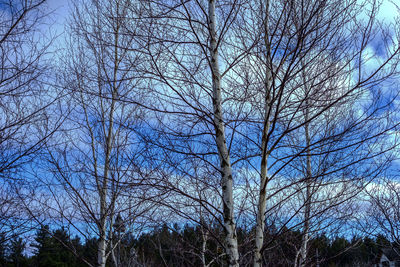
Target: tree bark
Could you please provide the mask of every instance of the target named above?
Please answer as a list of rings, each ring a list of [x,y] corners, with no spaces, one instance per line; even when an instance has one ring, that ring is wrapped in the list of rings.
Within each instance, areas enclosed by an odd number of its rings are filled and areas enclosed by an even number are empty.
[[[264,23],[264,40],[266,52],[266,76],[264,82],[265,97],[264,118],[264,123],[262,135],[261,154],[260,177],[259,200],[258,199],[257,211],[256,228],[255,241],[254,258],[253,267],[259,267],[262,265],[262,256],[261,252],[264,241],[265,215],[266,207],[266,194],[268,179],[268,159],[269,155],[268,146],[268,134],[270,127],[271,100],[270,89],[271,89],[272,73],[271,50],[268,33],[269,0],[266,0],[265,4],[266,12]]]
[[[239,266],[239,257],[235,222],[234,217],[233,190],[233,182],[232,171],[228,148],[226,143],[225,128],[223,120],[221,85],[218,61],[218,50],[216,29],[215,0],[209,0],[209,6],[208,10],[210,33],[210,60],[212,76],[213,105],[215,134],[220,163],[222,193],[224,229],[225,235],[225,251],[228,256],[228,266]]]
[[[118,79],[117,75],[119,67],[118,47],[119,35],[119,25],[117,22],[116,29],[114,36],[114,65],[112,87],[112,95],[111,99],[109,115],[108,120],[109,125],[107,131],[106,128],[107,124],[104,122],[105,146],[105,159],[103,180],[101,184],[100,193],[100,239],[98,249],[98,267],[105,267],[106,261],[106,253],[107,243],[106,238],[107,216],[108,218],[107,209],[107,198],[108,184],[110,168],[110,160],[112,149],[113,144],[113,140],[114,114],[116,101],[118,90],[117,79]],[[117,11],[118,9],[118,3],[117,5]]]
[[[309,118],[309,113],[308,102],[306,99],[305,122],[305,130],[307,158],[306,159],[306,193],[305,204],[304,221],[304,225],[302,238],[302,242],[300,250],[300,255],[298,267],[302,267],[306,266],[306,259],[308,251],[309,234],[310,222],[311,207],[312,187],[312,183],[311,179],[312,177],[311,164],[311,160],[310,143],[311,143],[309,131],[309,124],[308,120]]]

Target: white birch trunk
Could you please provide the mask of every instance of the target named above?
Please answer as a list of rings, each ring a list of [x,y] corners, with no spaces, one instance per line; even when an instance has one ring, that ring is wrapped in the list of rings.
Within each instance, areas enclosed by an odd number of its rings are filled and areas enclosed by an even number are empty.
[[[101,267],[105,267],[106,263],[106,251],[107,243],[105,238],[105,226],[104,228],[100,230],[104,231],[103,233],[100,233],[100,239],[98,245],[98,266]]]
[[[266,204],[266,191],[268,179],[267,178],[267,166],[268,156],[263,146],[263,153],[261,165],[260,182],[259,199],[257,209],[256,233],[255,238],[255,243],[254,260],[253,267],[260,267],[262,264],[262,256],[261,252],[264,241],[265,216]],[[264,131],[264,132],[268,132],[267,128],[270,125],[266,125]],[[264,139],[262,143],[265,143]]]
[[[264,83],[265,96],[264,119],[264,123],[262,135],[261,153],[262,153],[260,169],[260,179],[259,198],[257,208],[257,218],[256,225],[255,244],[253,266],[258,267],[262,266],[262,248],[264,241],[265,218],[267,189],[268,177],[267,178],[268,168],[268,159],[269,155],[268,148],[268,142],[267,138],[270,127],[270,123],[271,101],[270,91],[272,75],[271,49],[268,37],[268,27],[269,5],[269,0],[265,1],[266,14],[264,24],[264,39],[266,51],[266,62],[267,66],[266,71],[266,75]]]
[[[262,264],[262,256],[261,252],[264,241],[265,218],[266,204],[266,194],[268,179],[267,175],[268,167],[268,161],[267,142],[267,138],[268,132],[270,125],[269,119],[265,118],[262,140],[262,156],[260,169],[260,180],[259,199],[257,207],[257,215],[256,228],[255,243],[254,260],[253,267],[260,267]]]
[[[216,26],[215,4],[216,0],[209,0],[209,6],[208,10],[210,33],[210,56],[212,76],[214,123],[216,137],[216,141],[220,162],[221,179],[223,207],[223,214],[225,238],[225,251],[228,257],[228,266],[239,266],[239,257],[235,222],[234,217],[233,190],[233,182],[232,171],[229,154],[226,141],[225,130],[223,119],[221,87],[220,75],[218,61],[218,54]]]
[[[306,167],[306,196],[305,203],[304,222],[304,226],[303,231],[301,248],[300,249],[299,262],[298,267],[302,267],[306,266],[306,264],[308,249],[309,236],[310,220],[311,211],[312,183],[311,179],[312,177],[311,164],[310,143],[311,143],[309,131],[309,123],[307,122],[309,117],[308,102],[306,99],[305,123],[305,132],[307,152]]]
[[[206,233],[203,226],[202,228],[202,245],[201,256],[202,266],[205,267],[207,266],[206,262],[206,258],[205,258],[207,242],[208,236],[207,231]]]
[[[107,213],[107,200],[108,184],[110,168],[110,159],[112,150],[113,142],[114,113],[117,95],[118,88],[117,83],[117,74],[119,66],[118,53],[119,30],[119,26],[118,24],[114,36],[114,65],[112,87],[112,97],[110,105],[110,110],[108,116],[108,127],[106,131],[107,124],[104,121],[104,132],[106,145],[105,146],[105,159],[103,179],[101,186],[99,190],[100,196],[100,233],[98,251],[98,267],[105,267],[106,262],[107,258],[106,253],[107,246],[106,231],[108,214]],[[117,5],[117,11],[118,9],[118,3]]]

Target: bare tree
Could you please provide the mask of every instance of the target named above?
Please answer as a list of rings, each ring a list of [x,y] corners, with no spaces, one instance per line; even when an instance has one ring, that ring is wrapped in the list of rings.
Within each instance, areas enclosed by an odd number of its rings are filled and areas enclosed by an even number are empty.
[[[236,128],[243,127],[240,123],[247,114],[246,106],[240,100],[245,99],[247,94],[230,84],[230,78],[234,73],[233,68],[247,53],[246,51],[235,54],[237,42],[233,29],[238,26],[236,21],[240,10],[246,7],[248,1],[220,2],[211,0],[194,2],[173,1],[169,3],[148,2],[147,9],[149,20],[148,26],[149,44],[146,48],[150,64],[149,74],[153,82],[154,101],[149,107],[157,113],[158,123],[152,127],[157,134],[147,140],[157,149],[162,149],[169,156],[164,162],[164,168],[170,169],[183,180],[196,180],[201,187],[206,186],[214,192],[210,195],[221,196],[216,206],[209,198],[180,189],[181,198],[197,202],[199,206],[208,208],[224,229],[224,240],[222,244],[229,266],[239,266],[239,254],[236,230],[236,220],[234,200],[234,179],[233,162],[237,156],[232,156],[233,147],[239,145],[232,142],[235,135]],[[192,171],[194,163],[201,168],[196,172]],[[165,180],[166,187],[172,185],[175,191],[177,187]],[[196,218],[198,223],[200,218]]]
[[[311,259],[307,257],[310,235],[315,235],[327,229],[334,234],[335,224],[342,226],[346,220],[350,220],[355,212],[350,203],[355,201],[354,197],[360,194],[369,183],[386,169],[393,158],[386,153],[396,147],[397,143],[387,136],[383,128],[376,131],[369,131],[368,122],[354,118],[352,114],[358,111],[351,106],[356,105],[358,98],[347,98],[347,102],[343,101],[338,105],[332,106],[324,116],[314,121],[307,121],[314,106],[309,103],[309,99],[304,100],[304,127],[291,134],[293,139],[288,146],[294,155],[299,152],[300,156],[292,161],[290,169],[294,170],[294,174],[283,172],[286,177],[293,177],[293,182],[300,181],[295,185],[292,209],[302,214],[302,241],[298,248],[298,252],[295,265],[302,266],[309,264]],[[332,97],[322,95],[331,91],[329,87],[340,88],[340,80],[333,80],[328,83],[319,83],[319,79],[325,80],[323,76],[314,77],[315,68],[311,67],[302,70],[300,80],[305,91],[303,93],[315,98],[314,94],[323,94],[317,97],[328,99]],[[389,112],[383,112],[381,118],[375,118],[370,121],[378,122],[387,115],[385,120],[392,116]],[[383,144],[377,150],[371,151],[369,146],[375,146],[379,143]],[[306,79],[306,74],[313,78]],[[336,216],[331,216],[333,209]],[[363,130],[359,131],[352,128],[358,128]],[[324,66],[323,62],[318,67]],[[354,143],[359,143],[355,147]],[[318,145],[313,144],[317,141]]]
[[[400,221],[399,214],[399,184],[396,176],[387,175],[386,177],[377,181],[366,188],[364,194],[360,194],[360,204],[359,218],[357,227],[362,231],[368,235],[376,236],[380,235],[385,237],[387,240],[391,241],[392,246],[398,248],[400,243],[399,226]]]
[[[142,112],[138,105],[128,104],[118,100],[128,97],[139,102],[146,91],[139,73],[143,61],[139,54],[123,48],[138,46],[134,35],[127,34],[125,29],[129,26],[134,28],[137,13],[127,13],[135,3],[131,1],[78,1],[74,3],[65,54],[61,56],[58,80],[61,85],[61,92],[66,96],[60,101],[59,112],[66,117],[62,127],[47,144],[47,153],[43,155],[37,177],[40,182],[42,198],[33,200],[39,208],[46,221],[51,220],[53,224],[59,224],[68,226],[80,235],[88,239],[95,237],[98,241],[96,262],[85,261],[90,266],[105,266],[109,257],[116,266],[123,266],[118,250],[121,240],[127,233],[131,234],[140,233],[146,213],[153,207],[152,203],[144,204],[154,193],[141,185],[146,175],[146,163],[142,160],[146,150],[145,145],[139,142],[134,130],[141,128]],[[34,209],[31,204],[32,213],[38,215]]]
[[[23,212],[18,199],[19,190],[26,184],[24,179],[26,172],[22,170],[30,163],[41,149],[47,139],[57,127],[57,120],[50,121],[48,109],[57,98],[56,94],[51,94],[48,86],[50,65],[47,61],[48,48],[52,41],[50,36],[46,36],[40,28],[44,25],[47,9],[43,0],[21,1],[6,1],[0,1],[0,189],[0,232],[12,232],[18,230],[27,231],[30,224],[29,216]]]
[[[371,45],[375,32],[383,27],[375,18],[378,7],[377,2],[365,3],[363,10],[356,1],[347,3],[337,2],[312,1],[305,3],[294,1],[281,1],[272,3],[266,1],[254,6],[253,18],[258,19],[259,29],[263,29],[264,43],[252,61],[263,65],[261,79],[257,84],[266,84],[260,90],[259,97],[262,101],[260,119],[260,140],[261,161],[258,210],[254,266],[262,265],[261,252],[269,245],[263,241],[264,223],[266,208],[266,191],[270,182],[277,176],[290,168],[290,164],[298,157],[307,158],[306,179],[310,181],[310,156],[314,154],[319,157],[330,155],[333,150],[345,153],[352,151],[352,155],[358,155],[339,163],[334,171],[330,170],[331,174],[337,174],[347,166],[363,161],[366,167],[369,161],[373,166],[371,158],[393,148],[393,144],[373,151],[366,144],[374,139],[376,145],[380,139],[376,136],[383,136],[397,126],[391,122],[387,113],[383,112],[390,106],[391,99],[384,103],[378,98],[380,89],[377,85],[397,75],[399,47],[392,35],[382,36],[382,43],[387,49],[382,62],[370,70],[370,55],[366,55],[367,47]],[[287,138],[299,129],[308,128],[310,124],[321,122],[338,107],[346,105],[350,101],[352,107],[346,111],[347,117],[334,130],[318,137],[311,142],[306,129],[306,145],[292,144],[299,147],[298,153],[290,154],[285,146]],[[379,121],[380,128],[369,131],[372,120]],[[301,79],[301,73],[312,68],[305,80]],[[369,99],[368,107],[363,105],[367,95],[376,97]],[[330,147],[323,144],[327,142],[335,145]],[[267,165],[269,170],[268,177],[262,174],[267,173]],[[276,194],[270,191],[270,195]]]
[[[350,166],[363,162],[364,169],[374,165],[375,176],[381,169],[374,159],[394,147],[390,144],[372,149],[371,145],[379,143],[397,125],[391,121],[389,109],[394,97],[381,98],[378,85],[398,75],[397,70],[399,48],[391,33],[384,31],[379,38],[386,49],[382,56],[366,54],[372,45],[376,31],[387,28],[375,20],[378,4],[372,1],[361,5],[356,1],[340,2],[313,1],[305,3],[294,1],[280,1],[272,3],[268,1],[192,2],[173,1],[166,3],[148,1],[143,4],[147,19],[146,30],[142,33],[149,65],[147,72],[155,97],[146,108],[155,111],[154,120],[148,123],[151,133],[145,141],[164,153],[159,161],[164,173],[169,167],[170,175],[164,175],[163,186],[203,205],[212,204],[182,189],[167,177],[194,178],[200,181],[198,174],[191,171],[193,158],[200,161],[204,172],[211,174],[207,184],[215,189],[215,194],[222,193],[220,206],[210,205],[223,219],[222,223],[226,233],[224,244],[229,264],[234,267],[239,261],[235,222],[244,209],[234,205],[234,191],[244,183],[258,187],[256,208],[254,266],[262,265],[262,254],[271,242],[264,240],[265,225],[268,200],[294,186],[321,176],[348,176]],[[279,176],[296,172],[295,161],[308,158],[306,179],[296,179],[284,186],[269,191],[268,186]],[[311,140],[309,136],[304,145],[290,143],[294,134],[312,125],[317,133],[319,127],[328,129]],[[238,172],[249,165],[259,176],[258,181],[242,180]],[[323,174],[310,174],[310,157],[329,160],[320,166]],[[341,153],[351,158],[340,161],[335,157]],[[287,225],[300,214],[300,209],[283,225]],[[370,63],[379,57],[382,62],[371,67]],[[345,114],[334,117],[340,106]],[[217,173],[221,175],[221,185],[218,184]],[[281,206],[292,194],[276,205]],[[310,191],[312,186],[309,182],[306,187]],[[234,215],[235,207],[239,213]]]
[[[306,181],[306,214],[310,214],[311,181],[317,177],[359,177],[362,171],[372,177],[381,171],[386,162],[376,163],[377,157],[393,148],[393,144],[378,146],[397,125],[391,121],[390,106],[396,96],[380,97],[385,91],[377,86],[397,75],[399,48],[392,34],[384,31],[379,38],[386,49],[379,64],[372,67],[370,63],[379,56],[367,54],[372,45],[375,31],[388,28],[376,21],[377,3],[338,2],[314,1],[303,3],[292,1],[280,1],[272,3],[268,1],[236,1],[232,3],[199,2],[195,3],[177,2],[156,5],[150,2],[149,23],[153,31],[149,37],[152,41],[148,47],[148,54],[152,63],[151,74],[157,83],[154,87],[159,103],[154,104],[153,109],[165,113],[158,126],[167,136],[158,146],[172,153],[181,154],[180,161],[184,157],[198,158],[221,172],[222,205],[226,234],[225,248],[232,266],[237,263],[236,243],[230,223],[234,222],[232,197],[236,183],[225,178],[235,174],[234,164],[239,169],[245,165],[253,166],[261,179],[249,183],[258,185],[254,258],[254,266],[262,265],[262,254],[269,245],[271,240],[264,241],[267,200],[297,184]],[[296,172],[295,161],[300,159],[308,158],[305,179],[296,179],[284,186],[268,191],[268,187],[278,176]],[[311,140],[310,133],[307,129],[305,145],[294,144],[289,141],[298,131],[312,126],[318,134]],[[318,174],[311,174],[311,157],[324,161]],[[298,219],[300,208],[283,225],[288,225],[294,217]],[[291,194],[276,205],[281,207]],[[356,166],[359,173],[348,171]],[[305,229],[308,219],[312,215],[306,215]],[[303,258],[307,255],[303,247]],[[326,126],[326,131],[320,132]]]

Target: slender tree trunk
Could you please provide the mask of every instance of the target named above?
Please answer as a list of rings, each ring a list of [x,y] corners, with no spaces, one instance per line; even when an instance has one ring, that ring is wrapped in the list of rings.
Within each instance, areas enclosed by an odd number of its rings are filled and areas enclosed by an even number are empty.
[[[201,256],[202,266],[205,267],[207,266],[206,262],[206,258],[205,256],[206,252],[206,248],[207,244],[208,236],[207,232],[205,231],[203,225],[201,230],[202,234],[202,245]]]
[[[117,95],[118,88],[117,83],[117,74],[119,66],[118,53],[119,29],[119,24],[118,24],[115,31],[114,36],[114,65],[112,87],[112,95],[108,120],[108,129],[106,123],[103,124],[104,129],[105,141],[105,159],[103,180],[101,185],[100,194],[100,240],[98,248],[98,267],[105,267],[106,261],[106,253],[107,243],[106,236],[107,216],[108,218],[107,209],[107,199],[108,183],[110,171],[110,160],[112,149],[113,141],[114,113]],[[117,5],[117,11],[118,9],[118,3]]]
[[[218,52],[216,28],[215,4],[216,0],[209,0],[209,6],[208,10],[210,33],[210,52],[211,62],[212,80],[213,98],[214,124],[216,137],[216,141],[220,162],[221,180],[223,203],[223,214],[225,238],[225,251],[228,257],[228,266],[239,266],[239,257],[235,222],[234,217],[233,190],[233,182],[232,171],[228,149],[226,141],[225,130],[223,119],[221,87],[220,75],[218,61]]]
[[[266,133],[265,138],[263,133],[263,149],[262,153],[263,153],[261,164],[260,183],[259,199],[257,209],[256,233],[255,240],[254,263],[253,262],[254,267],[260,267],[262,264],[262,259],[261,250],[263,245],[264,239],[265,218],[266,202],[266,191],[268,179],[267,176],[268,165],[267,167],[268,155],[265,150],[266,150]],[[268,132],[269,126],[268,122],[264,127],[264,132]]]
[[[261,164],[260,185],[259,199],[257,209],[257,218],[255,242],[254,262],[253,266],[258,267],[262,265],[262,258],[261,251],[264,240],[265,217],[266,203],[266,198],[267,176],[267,160],[268,156],[265,152],[263,155]]]
[[[100,223],[105,226],[101,228],[100,237],[100,239],[98,245],[98,266],[101,267],[105,267],[106,261],[106,251],[107,243],[105,237],[106,230],[105,223],[102,222]]]
[[[312,194],[311,189],[312,191],[312,183],[311,178],[312,174],[311,167],[311,162],[310,143],[311,143],[309,131],[309,123],[307,122],[309,117],[308,111],[308,101],[306,101],[305,122],[305,132],[307,152],[306,165],[306,195],[305,204],[304,221],[304,225],[302,238],[302,242],[300,250],[300,255],[298,267],[302,267],[306,266],[306,262],[308,250],[309,234],[310,223],[311,205],[312,201],[311,200]]]
[[[271,47],[270,46],[268,34],[268,22],[269,0],[266,0],[266,12],[264,24],[264,39],[266,51],[266,63],[267,61],[266,75],[264,83],[265,96],[264,119],[264,123],[262,135],[261,154],[262,152],[260,171],[260,181],[259,198],[257,208],[257,215],[256,228],[255,241],[254,258],[253,267],[259,267],[262,265],[262,248],[264,241],[265,218],[266,204],[266,194],[268,179],[268,159],[269,155],[268,148],[268,134],[270,127],[271,98],[270,92],[272,77]]]
[[[268,178],[267,175],[268,167],[268,163],[267,142],[267,138],[268,132],[270,125],[268,118],[266,118],[264,127],[263,131],[262,142],[262,153],[260,177],[260,182],[259,199],[257,207],[256,235],[255,238],[254,264],[253,262],[254,267],[258,267],[262,265],[262,257],[261,252],[264,240],[265,217],[266,205],[266,194]]]

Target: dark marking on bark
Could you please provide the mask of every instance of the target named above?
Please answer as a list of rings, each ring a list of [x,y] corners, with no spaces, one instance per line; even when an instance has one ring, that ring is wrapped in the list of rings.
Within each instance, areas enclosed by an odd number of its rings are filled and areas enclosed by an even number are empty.
[[[221,168],[225,168],[228,164],[225,158],[224,157],[221,161]]]

